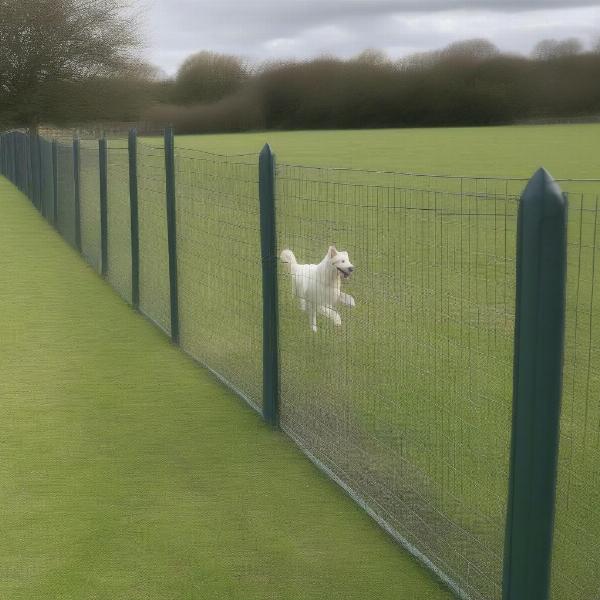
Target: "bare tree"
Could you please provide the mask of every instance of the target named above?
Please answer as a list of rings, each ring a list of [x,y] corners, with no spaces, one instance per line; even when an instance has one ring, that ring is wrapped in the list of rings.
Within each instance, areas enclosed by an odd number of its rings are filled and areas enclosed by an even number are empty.
[[[136,22],[129,13],[126,0],[0,0],[0,117],[3,121],[35,128],[50,114],[60,113],[61,91],[65,85],[71,90],[79,88],[88,80],[121,76],[136,69],[137,51],[141,43]],[[68,98],[63,98],[66,112],[69,105]]]

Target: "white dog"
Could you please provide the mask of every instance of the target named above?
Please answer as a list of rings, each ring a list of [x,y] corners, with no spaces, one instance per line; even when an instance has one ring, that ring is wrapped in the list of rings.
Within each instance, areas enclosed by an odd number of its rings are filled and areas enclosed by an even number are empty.
[[[352,296],[341,291],[341,280],[350,277],[354,269],[347,252],[343,251],[339,252],[332,245],[323,259],[318,265],[312,264],[298,264],[292,251],[287,249],[282,252],[280,258],[282,262],[287,264],[292,277],[292,293],[300,299],[300,308],[308,312],[311,329],[315,332],[317,331],[317,312],[332,320],[336,326],[341,325],[341,318],[335,307],[339,304],[354,307],[356,302]]]

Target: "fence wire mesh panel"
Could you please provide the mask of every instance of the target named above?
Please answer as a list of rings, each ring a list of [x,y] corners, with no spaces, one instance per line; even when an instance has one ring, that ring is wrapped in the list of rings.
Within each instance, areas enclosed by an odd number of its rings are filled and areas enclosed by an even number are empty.
[[[95,270],[100,271],[101,265],[100,206],[100,186],[98,141],[93,140],[80,140],[80,184],[81,188],[80,205],[82,255]]]
[[[295,276],[282,266],[280,280],[281,426],[309,453],[343,483],[360,502],[464,596],[480,599],[500,598],[510,442],[517,195],[524,182],[440,178],[299,167],[281,164],[277,170],[277,219],[279,250],[292,249],[298,263],[321,263],[330,245],[347,252],[357,271],[347,280],[342,280],[342,290],[354,297],[357,306],[321,307],[315,334],[309,324],[310,305],[292,294],[292,286],[322,285],[321,275]]]
[[[41,211],[43,216],[50,220],[52,219],[54,198],[54,179],[53,166],[52,145],[52,141],[39,137],[40,173],[40,193]]]
[[[279,263],[280,424],[302,450],[355,498],[376,520],[465,599],[498,600],[501,596],[512,417],[517,211],[525,180],[433,176],[347,169],[327,169],[281,164],[276,167],[276,217]],[[179,148],[175,152],[177,271],[180,345],[260,411],[263,393],[262,350],[263,339],[258,154],[226,156]],[[567,299],[564,381],[552,577],[552,600],[600,600],[600,353],[599,228],[600,181],[558,180],[569,199]],[[52,141],[16,131],[0,134],[0,169],[50,221],[70,244],[76,245],[76,209],[73,143],[65,138],[56,143],[56,182]],[[171,308],[164,148],[140,140],[137,153],[140,268],[140,309],[169,335]],[[128,145],[124,140],[112,140],[107,151],[108,281],[126,301],[132,300],[131,216]],[[81,239],[84,258],[100,271],[101,248],[99,151],[97,141],[83,141],[80,148]],[[339,272],[348,270],[343,250],[356,269],[347,279]]]
[[[597,600],[600,596],[600,337],[600,262],[597,255],[600,248],[600,182],[566,182],[560,184],[568,192],[569,210],[567,287],[564,376],[554,549],[552,585],[552,597],[556,600]]]
[[[15,132],[16,150],[16,155],[15,159],[16,167],[16,183],[18,188],[24,193],[30,195],[32,191],[31,170],[30,140],[27,134],[20,132]]]
[[[75,246],[76,242],[75,224],[75,190],[74,171],[73,148],[71,142],[61,143],[57,144],[57,200],[58,204],[57,219],[57,228],[62,235],[71,245]]]
[[[25,192],[38,210],[40,209],[40,182],[39,177],[40,173],[39,168],[39,140],[36,136],[28,135],[26,139],[27,154],[29,162],[29,168],[27,169],[28,183],[26,186]]]
[[[119,141],[110,143],[107,153],[107,203],[108,225],[108,280],[117,292],[127,301],[131,303],[131,222],[129,188],[129,160],[126,142]]]
[[[178,263],[180,338],[181,345],[191,356],[206,365],[257,408],[262,407],[262,304],[257,155],[221,156],[177,148],[175,156],[177,191],[177,249]]]
[[[163,149],[139,143],[137,156],[138,166],[138,199],[140,266],[140,310],[166,332],[170,335],[170,302],[166,207],[165,192],[166,188],[165,175],[165,158]]]

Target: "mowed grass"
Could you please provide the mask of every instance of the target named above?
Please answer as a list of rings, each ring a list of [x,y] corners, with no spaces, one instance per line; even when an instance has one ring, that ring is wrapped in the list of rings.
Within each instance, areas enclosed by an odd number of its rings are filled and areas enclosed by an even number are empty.
[[[310,132],[283,132],[177,137],[176,148],[231,154],[255,153],[268,141],[278,158],[277,216],[279,250],[291,246],[301,262],[318,262],[331,242],[349,250],[358,270],[347,288],[357,298],[357,309],[343,312],[343,328],[336,330],[321,317],[319,335],[313,335],[290,293],[290,282],[281,270],[280,293],[283,425],[351,485],[394,526],[475,597],[498,598],[500,591],[511,419],[516,217],[517,197],[526,181],[487,181],[473,177],[527,178],[542,164],[559,179],[599,178],[600,125],[560,125],[476,128]],[[571,192],[565,376],[553,598],[593,598],[598,585],[600,518],[597,507],[599,472],[600,323],[596,274],[597,220],[599,183],[562,183]],[[198,176],[186,191],[186,202],[203,207],[195,218],[221,224],[202,259],[217,266],[227,248],[236,254],[255,241],[256,214],[244,207],[257,200],[247,179],[243,195],[235,191],[235,159],[203,158]],[[362,174],[322,170],[325,166],[466,176],[464,180],[403,177],[380,173]],[[222,291],[205,290],[204,307],[218,307],[222,301]],[[238,291],[241,314],[245,294],[255,296],[259,292],[245,282]],[[235,346],[253,347],[239,329]],[[250,365],[253,357],[234,359]],[[286,166],[300,164],[315,168],[302,169]],[[247,166],[252,157],[237,158]],[[223,269],[223,284],[231,281]]]
[[[82,599],[362,599],[369,598],[442,599],[450,595],[390,539],[332,483],[319,473],[284,436],[269,430],[256,415],[172,345],[161,332],[123,303],[5,180],[0,180],[1,365],[0,440],[0,597],[12,600]]]
[[[598,157],[600,153],[600,124],[558,125],[452,128],[277,132],[216,135],[177,136],[176,146],[182,148],[195,148],[216,153],[231,154],[259,152],[264,143],[270,143],[280,162],[325,167],[346,167],[407,172],[473,176],[508,177],[530,177],[537,168],[544,166],[555,178],[595,178],[599,176]]]

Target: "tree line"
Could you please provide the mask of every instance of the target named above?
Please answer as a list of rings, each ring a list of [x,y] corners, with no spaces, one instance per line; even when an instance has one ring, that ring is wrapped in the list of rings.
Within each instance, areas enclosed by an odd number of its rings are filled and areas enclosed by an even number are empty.
[[[349,60],[328,56],[308,60],[273,61],[256,66],[238,57],[203,51],[186,58],[174,77],[167,77],[141,59],[139,25],[125,0],[0,0],[0,126],[76,125],[101,122],[142,121],[155,126],[173,124],[180,133],[192,133],[270,129],[314,129],[480,125],[512,123],[532,119],[582,118],[600,115],[600,43],[586,50],[578,39],[540,41],[529,56],[504,53],[487,40],[477,39],[454,43],[445,48],[393,60],[377,50],[367,50]]]
[[[225,57],[229,68],[206,73],[208,56],[214,64],[215,55],[201,53],[185,62],[174,79],[165,82],[164,96],[144,113],[149,121],[175,124],[179,131],[192,133],[262,129],[314,129],[481,125],[512,123],[530,119],[600,116],[600,47],[586,51],[577,40],[546,40],[539,43],[530,56],[503,53],[487,40],[468,40],[453,44],[441,50],[413,55],[393,61],[380,52],[368,50],[351,59],[324,57],[303,61],[274,62],[254,69],[245,66],[241,59]]]

